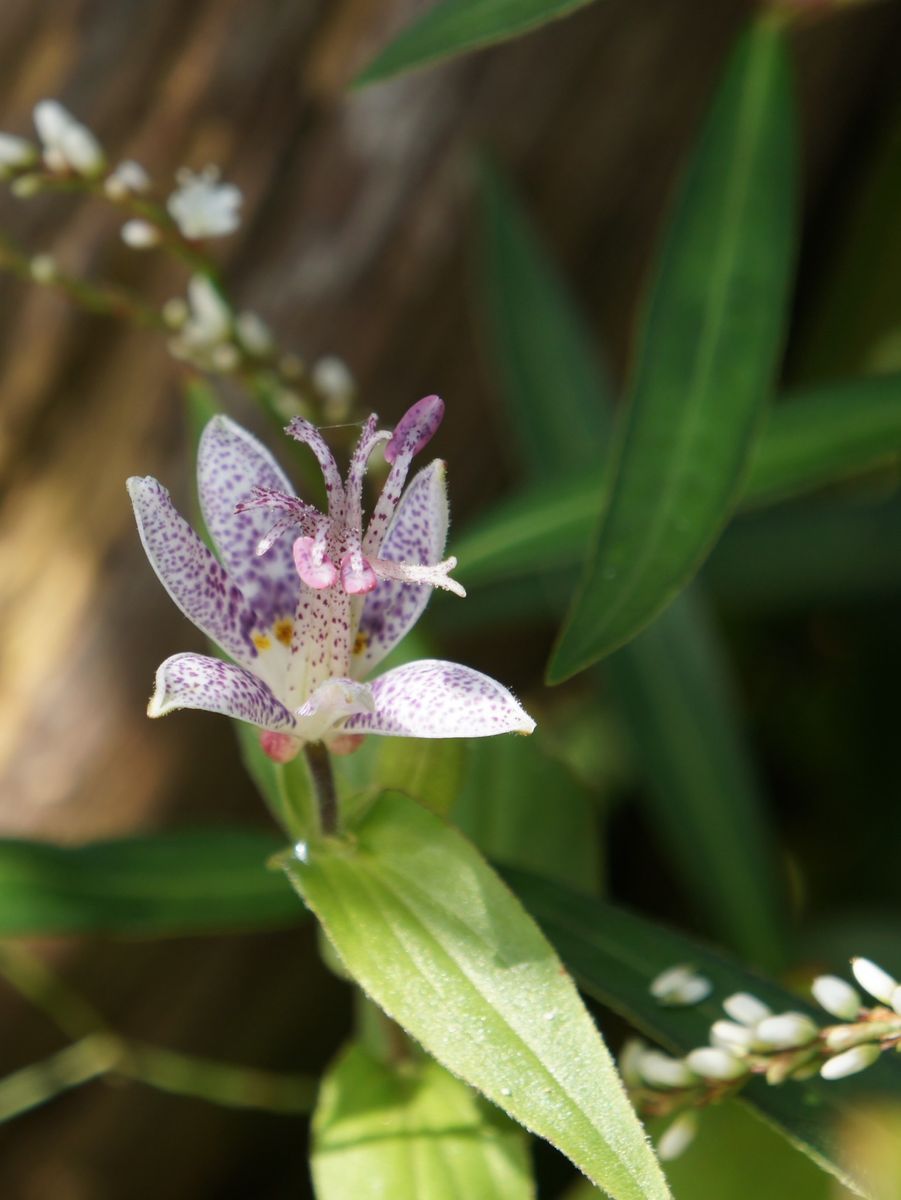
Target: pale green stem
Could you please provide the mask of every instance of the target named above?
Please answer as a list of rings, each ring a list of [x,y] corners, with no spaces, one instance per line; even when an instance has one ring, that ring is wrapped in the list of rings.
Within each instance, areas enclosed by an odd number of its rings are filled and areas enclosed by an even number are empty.
[[[105,1074],[111,1067],[119,1051],[118,1041],[105,1034],[95,1034],[84,1038],[51,1056],[0,1079],[0,1122],[16,1117],[36,1107],[61,1093]]]

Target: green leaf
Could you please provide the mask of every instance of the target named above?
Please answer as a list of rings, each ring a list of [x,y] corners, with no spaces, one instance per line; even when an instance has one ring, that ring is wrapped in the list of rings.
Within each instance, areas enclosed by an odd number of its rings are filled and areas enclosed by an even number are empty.
[[[605,446],[610,425],[611,389],[597,362],[595,350],[568,291],[503,175],[486,159],[480,171],[480,193],[483,227],[481,264],[494,352],[508,401],[506,425],[518,446],[520,461],[533,479],[554,479],[593,467]]]
[[[164,936],[265,928],[298,923],[304,916],[295,898],[278,873],[266,869],[266,862],[284,843],[267,833],[247,830],[214,829],[105,841],[73,848],[15,839],[0,840],[0,932],[3,936],[88,933]]]
[[[629,640],[673,598],[697,570],[738,498],[756,432],[771,389],[781,343],[793,261],[795,177],[794,115],[785,45],[776,25],[762,20],[740,40],[717,96],[673,213],[644,324],[637,365],[608,498],[580,588],[553,655],[547,679],[559,683]]]
[[[789,394],[772,411],[755,450],[741,503],[743,509],[752,509],[852,477],[872,468],[896,461],[901,455],[901,374],[849,380]],[[455,541],[454,550],[461,562],[460,577],[467,589],[474,590],[498,581],[554,573],[578,564],[599,509],[603,484],[596,471],[593,478],[584,474],[552,485],[543,483],[497,505]]]
[[[765,808],[736,715],[736,704],[717,640],[697,590],[690,587],[639,637],[608,659],[605,665],[613,699],[625,725],[647,783],[644,798],[651,822],[679,872],[705,926],[746,959],[771,969],[782,965],[786,956],[786,918],[783,882],[763,814]]]
[[[332,758],[345,819],[351,822],[359,811],[382,790],[399,790],[441,816],[448,814],[464,778],[468,744],[462,739],[425,739],[394,737],[368,737],[358,750],[349,755]]]
[[[675,932],[613,905],[569,891],[557,884],[513,869],[502,872],[558,950],[584,991],[627,1018],[642,1032],[678,1055],[707,1042],[711,1023],[723,1016],[722,999],[736,991],[752,992],[776,1011],[804,1011],[822,1024],[830,1022],[821,1010],[720,953]],[[820,1165],[862,1196],[870,1196],[866,1163],[849,1169],[839,1149],[838,1126],[842,1119],[859,1111],[859,1097],[874,1089],[901,1098],[901,1062],[886,1059],[861,1075],[830,1083],[816,1078],[775,1087],[754,1078],[740,1093],[741,1099]],[[712,994],[698,1005],[677,1008],[658,1005],[649,992],[650,981],[666,967],[682,962],[691,964],[714,984]]]
[[[550,1141],[617,1200],[650,1200],[668,1195],[665,1184],[598,1033],[550,946],[484,860],[456,830],[402,795],[388,793],[377,799],[350,839],[310,845],[304,861],[296,858],[285,864],[290,878],[322,923],[346,967],[372,999],[451,1072],[479,1090],[521,1124]]]
[[[465,52],[515,37],[552,20],[563,17],[590,2],[590,0],[442,0],[400,33],[355,81],[355,86],[366,86]]]
[[[461,1197],[492,1197],[498,1200],[529,1200],[534,1196],[526,1141],[520,1129],[432,1060],[414,1059],[394,1065],[382,1063],[360,1045],[350,1045],[324,1076],[313,1122],[312,1172],[318,1200],[456,1200]]]
[[[596,800],[564,765],[549,755],[542,745],[538,734],[528,738],[489,738],[473,741],[470,748],[468,774],[452,811],[453,821],[489,857],[502,863],[527,868],[590,892],[596,892],[601,876]]]

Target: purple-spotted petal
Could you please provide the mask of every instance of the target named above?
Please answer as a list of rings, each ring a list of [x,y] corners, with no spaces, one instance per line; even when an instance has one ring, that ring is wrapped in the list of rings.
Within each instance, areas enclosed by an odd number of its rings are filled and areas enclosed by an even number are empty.
[[[375,705],[375,712],[352,715],[343,726],[347,731],[427,738],[472,737],[488,736],[509,732],[531,733],[536,725],[507,689],[489,677],[462,665],[436,660],[420,660],[392,670],[371,682],[370,686]]]
[[[188,618],[230,656],[245,666],[255,666],[260,654],[253,637],[264,633],[261,621],[226,571],[173,506],[168,491],[153,477],[131,477],[127,484],[142,542],[153,569],[176,604]]]
[[[263,622],[269,626],[280,619],[294,617],[299,586],[291,555],[291,538],[276,540],[264,555],[257,555],[258,546],[273,526],[272,510],[264,505],[236,513],[236,506],[251,499],[255,488],[263,489],[263,494],[292,494],[293,488],[271,455],[257,439],[227,417],[218,415],[207,424],[200,441],[198,457],[198,489],[204,519],[223,563]]]
[[[292,714],[275,696],[265,683],[249,671],[221,660],[193,653],[180,653],[165,660],[157,670],[154,693],[148,706],[148,716],[159,717],[179,709],[200,709],[223,714],[276,733],[296,731],[297,723]]]
[[[401,499],[380,551],[381,557],[396,562],[431,564],[439,562],[444,551],[448,527],[448,507],[444,462],[436,460],[416,474]],[[365,600],[361,615],[353,671],[355,677],[364,678],[407,633],[420,617],[431,595],[432,585],[383,578]]]
[[[431,440],[441,423],[444,415],[444,403],[438,395],[429,395],[412,405],[397,424],[384,452],[385,459],[390,464],[394,463],[398,455],[407,452],[414,456]]]

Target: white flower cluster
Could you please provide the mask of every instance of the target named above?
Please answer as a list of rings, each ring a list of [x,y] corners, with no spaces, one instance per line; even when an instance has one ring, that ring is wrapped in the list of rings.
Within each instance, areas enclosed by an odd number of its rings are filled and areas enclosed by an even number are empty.
[[[626,1085],[640,1094],[650,1112],[671,1112],[683,1102],[688,1108],[716,1097],[717,1090],[737,1084],[753,1074],[763,1074],[771,1084],[819,1073],[824,1080],[836,1080],[862,1071],[876,1061],[884,1048],[901,1046],[901,983],[868,958],[852,959],[852,971],[859,986],[880,1003],[877,1007],[864,1007],[860,993],[850,984],[833,974],[816,977],[810,988],[820,1006],[843,1023],[822,1028],[806,1013],[790,1011],[775,1013],[759,998],[745,991],[732,994],[722,1002],[726,1017],[712,1022],[708,1045],[695,1048],[680,1058],[650,1047],[638,1039],[628,1039],[621,1050],[619,1066]],[[680,964],[664,971],[651,982],[649,990],[658,1003],[669,1006],[698,1003],[710,994],[712,984],[689,966]],[[683,1111],[662,1135],[657,1147],[662,1159],[674,1158],[688,1146],[697,1127],[692,1111]]]
[[[105,157],[99,142],[91,131],[77,120],[57,101],[48,99],[39,102],[32,113],[40,147],[25,138],[6,133],[0,133],[0,176],[6,178],[36,166],[41,158],[47,170],[54,174],[65,174],[94,178],[104,170]],[[28,194],[28,186],[18,190]]]

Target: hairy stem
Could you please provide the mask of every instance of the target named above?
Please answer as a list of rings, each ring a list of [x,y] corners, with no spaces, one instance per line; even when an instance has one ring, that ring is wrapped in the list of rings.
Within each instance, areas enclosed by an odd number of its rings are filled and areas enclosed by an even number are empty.
[[[338,830],[338,803],[330,756],[323,742],[308,743],[304,749],[318,805],[321,830],[327,836],[336,834]]]

